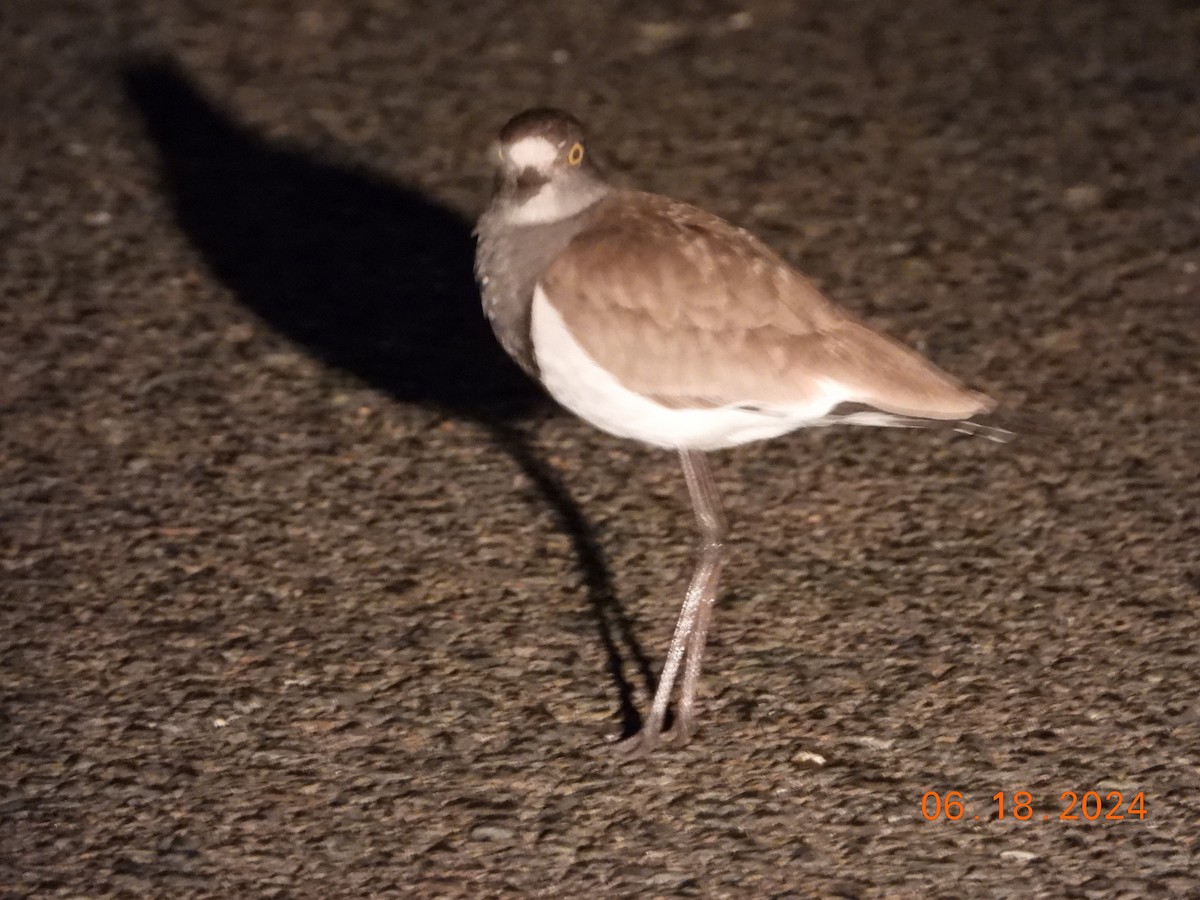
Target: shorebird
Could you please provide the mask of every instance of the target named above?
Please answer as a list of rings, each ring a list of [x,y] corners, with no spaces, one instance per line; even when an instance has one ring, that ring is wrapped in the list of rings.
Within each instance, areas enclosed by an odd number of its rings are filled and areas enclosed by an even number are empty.
[[[814,285],[752,234],[696,207],[664,196],[613,187],[592,162],[581,123],[567,112],[542,107],[517,114],[502,129],[493,148],[498,175],[492,203],[478,221],[476,271],[486,315],[504,350],[563,406],[607,433],[678,451],[701,537],[699,553],[649,713],[640,732],[617,745],[623,754],[637,757],[666,742],[683,744],[694,734],[701,662],[721,569],[725,519],[705,454],[712,450],[775,437],[799,428],[843,423],[897,427],[943,422],[967,431],[997,433],[969,420],[994,408],[993,400],[967,388],[914,351],[870,327],[823,296]],[[680,668],[684,673],[671,731],[662,732]]]

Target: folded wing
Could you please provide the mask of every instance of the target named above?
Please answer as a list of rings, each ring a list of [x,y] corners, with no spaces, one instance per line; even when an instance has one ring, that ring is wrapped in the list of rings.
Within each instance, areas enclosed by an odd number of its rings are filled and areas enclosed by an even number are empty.
[[[753,406],[765,409],[813,406],[823,399],[865,405],[899,416],[961,420],[992,408],[991,400],[967,389],[916,352],[865,325],[824,297],[813,285],[751,234],[695,207],[655,195],[620,191],[601,202],[590,225],[559,254],[540,280],[545,293],[581,347],[625,387],[671,407]]]

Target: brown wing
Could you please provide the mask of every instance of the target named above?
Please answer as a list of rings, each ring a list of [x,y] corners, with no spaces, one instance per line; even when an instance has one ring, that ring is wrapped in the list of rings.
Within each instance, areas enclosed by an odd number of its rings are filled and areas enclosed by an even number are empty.
[[[818,400],[827,394],[823,382],[830,379],[844,386],[848,399],[901,415],[954,419],[968,417],[991,406],[986,397],[969,391],[918,354],[862,324],[827,300],[814,286],[751,234],[692,206],[655,195],[621,191],[603,201],[592,223],[556,257],[540,281],[547,297],[581,346],[625,387],[674,407],[741,405],[784,406]]]

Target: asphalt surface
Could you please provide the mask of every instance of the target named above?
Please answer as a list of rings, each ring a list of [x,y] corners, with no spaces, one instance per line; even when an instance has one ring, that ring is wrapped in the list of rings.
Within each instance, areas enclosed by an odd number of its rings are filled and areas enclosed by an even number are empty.
[[[961,4],[945,0],[843,4],[258,2],[5,3],[0,228],[0,678],[0,895],[16,897],[673,897],[1200,897],[1200,463],[1200,12],[1192,2]],[[606,746],[634,726],[664,652],[691,562],[693,529],[674,457],[614,440],[553,409],[494,346],[472,285],[470,222],[488,201],[487,141],[511,112],[544,101],[569,107],[592,126],[592,150],[621,181],[695,201],[752,228],[848,305],[1021,414],[1025,433],[1008,446],[939,433],[863,429],[804,433],[720,454],[714,461],[735,532],[701,693],[701,733],[688,748],[619,766]],[[1124,820],[1060,820],[1065,792],[1122,792]],[[925,792],[963,792],[963,818],[924,820]]]

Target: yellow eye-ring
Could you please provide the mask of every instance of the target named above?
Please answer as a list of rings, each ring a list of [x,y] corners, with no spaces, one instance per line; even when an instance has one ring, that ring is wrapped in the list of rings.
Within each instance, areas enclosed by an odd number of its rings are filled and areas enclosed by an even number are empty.
[[[582,143],[576,142],[571,148],[568,154],[567,161],[570,166],[578,166],[582,162],[584,155],[584,148]]]

